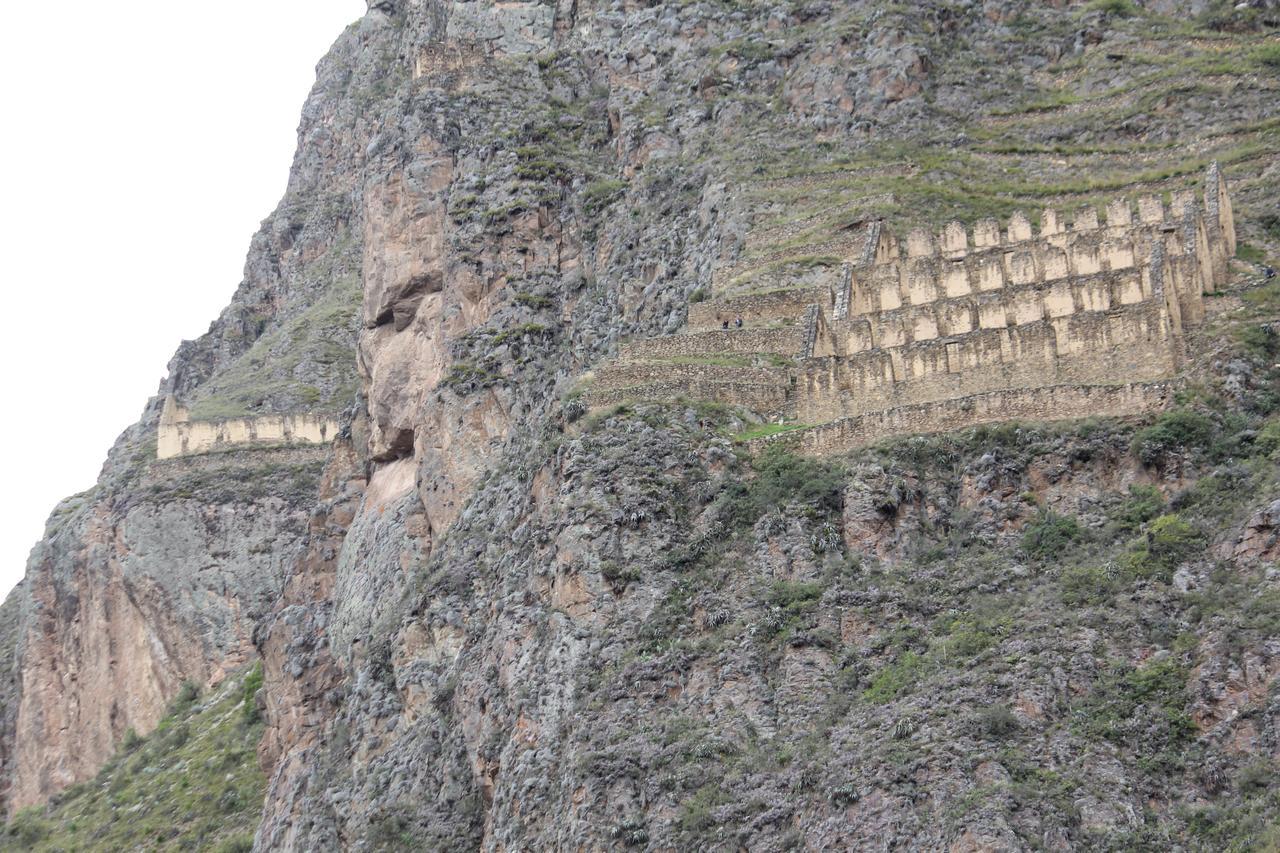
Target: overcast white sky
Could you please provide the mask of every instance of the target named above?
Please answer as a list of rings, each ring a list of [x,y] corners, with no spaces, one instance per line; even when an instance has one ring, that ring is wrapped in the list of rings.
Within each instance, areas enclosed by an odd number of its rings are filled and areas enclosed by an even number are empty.
[[[365,0],[223,0],[217,3],[66,1],[58,4],[18,3],[6,8],[0,64],[0,285],[7,322],[0,337],[4,405],[0,423],[3,484],[0,488],[0,596],[23,576],[27,556],[57,500],[91,487],[116,435],[138,418],[180,340],[201,335],[238,286],[250,237],[284,192],[302,103],[314,80],[314,66],[343,29],[365,12]]]

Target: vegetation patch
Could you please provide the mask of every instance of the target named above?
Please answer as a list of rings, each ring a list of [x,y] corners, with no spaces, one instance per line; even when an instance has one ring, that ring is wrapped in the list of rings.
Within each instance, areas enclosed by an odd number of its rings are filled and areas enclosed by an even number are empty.
[[[883,704],[897,698],[919,682],[925,668],[925,659],[914,651],[907,651],[892,663],[881,669],[872,679],[862,695],[865,701],[876,704]]]
[[[1073,518],[1042,510],[1033,522],[1027,525],[1022,540],[1023,549],[1031,558],[1041,562],[1047,562],[1060,559],[1071,545],[1082,536],[1082,531],[1077,521]]]
[[[1072,715],[1076,729],[1087,737],[1104,739],[1126,748],[1150,761],[1172,760],[1168,752],[1184,745],[1194,737],[1197,728],[1185,711],[1188,698],[1186,688],[1188,674],[1185,667],[1170,657],[1148,663],[1136,668],[1120,663],[1113,664],[1096,683],[1092,692],[1075,706]]]
[[[1117,524],[1123,530],[1135,530],[1143,524],[1160,515],[1166,503],[1163,495],[1157,487],[1141,484],[1130,484],[1128,497],[1121,506],[1116,517]]]
[[[452,364],[449,372],[441,382],[443,386],[454,390],[461,394],[465,394],[495,385],[502,381],[502,376],[485,365],[477,365],[463,362]]]
[[[544,296],[526,292],[519,292],[514,297],[514,303],[536,310],[545,310],[551,308],[554,303],[551,298]]]
[[[1085,5],[1085,12],[1100,13],[1121,17],[1132,17],[1140,14],[1141,10],[1132,0],[1092,0]]]
[[[143,739],[134,734],[93,780],[73,786],[54,798],[47,807],[26,808],[6,824],[0,838],[0,849],[29,851],[116,850],[209,850],[218,853],[246,853],[251,849],[267,782],[259,768],[255,749],[264,729],[260,720],[243,712],[245,697],[253,683],[261,684],[260,664],[251,669],[227,680],[213,695],[201,698],[194,685],[184,685],[169,712],[151,735]]]
[[[1280,72],[1280,44],[1276,43],[1272,43],[1254,49],[1251,56],[1254,62],[1266,69],[1276,72]]]
[[[1151,522],[1144,537],[1137,540],[1131,550],[1121,561],[1126,571],[1137,578],[1156,578],[1166,583],[1170,581],[1177,566],[1202,548],[1205,541],[1205,536],[1175,514],[1168,514],[1159,517]]]
[[[727,490],[728,517],[739,523],[752,524],[767,512],[795,506],[821,518],[839,511],[842,505],[843,471],[832,463],[813,460],[798,456],[781,447],[774,446],[765,449],[752,463],[755,475],[749,482],[733,482]]]
[[[1161,414],[1152,425],[1141,430],[1134,436],[1133,451],[1145,465],[1159,465],[1173,452],[1203,449],[1210,445],[1215,435],[1215,424],[1211,418],[1193,409],[1179,408]]]
[[[1084,566],[1072,567],[1064,570],[1060,578],[1061,592],[1064,603],[1071,606],[1088,605],[1098,605],[1106,603],[1125,585],[1123,575],[1113,563],[1101,566]]]
[[[1240,241],[1237,246],[1236,257],[1248,263],[1260,264],[1266,261],[1266,252],[1261,248],[1246,242]]]
[[[595,217],[600,215],[611,205],[620,198],[626,187],[626,182],[620,180],[609,179],[592,182],[583,190],[582,199],[584,213],[589,217]]]

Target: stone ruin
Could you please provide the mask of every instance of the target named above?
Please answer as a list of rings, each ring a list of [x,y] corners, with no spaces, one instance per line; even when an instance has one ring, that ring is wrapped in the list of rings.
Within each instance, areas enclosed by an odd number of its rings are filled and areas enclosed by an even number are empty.
[[[868,226],[860,255],[830,268],[823,282],[715,298],[690,305],[686,329],[679,334],[621,344],[618,358],[588,376],[586,399],[593,409],[633,400],[668,400],[680,396],[743,406],[770,420],[808,426],[785,435],[802,451],[818,454],[849,449],[899,434],[928,433],[999,421],[1133,415],[1166,405],[1185,356],[1185,331],[1205,320],[1204,296],[1226,285],[1236,242],[1230,199],[1220,168],[1211,166],[1202,198],[1189,191],[1174,192],[1169,205],[1154,196],[1112,201],[1103,224],[1092,206],[1076,212],[1069,226],[1061,212],[1045,209],[1037,230],[1018,213],[1003,228],[994,220],[979,221],[971,231],[954,221],[937,233],[917,229],[900,241],[878,222]]]
[[[210,421],[192,421],[188,411],[170,394],[165,401],[158,427],[157,442],[157,459],[164,460],[180,456],[193,455],[244,447],[292,444],[321,444],[331,441],[338,434],[339,424],[334,417],[308,413],[268,415]]]

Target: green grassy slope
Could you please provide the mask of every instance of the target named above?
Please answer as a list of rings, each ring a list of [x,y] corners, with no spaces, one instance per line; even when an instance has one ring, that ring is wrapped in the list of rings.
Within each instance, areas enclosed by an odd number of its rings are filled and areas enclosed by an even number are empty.
[[[823,253],[823,242],[878,217],[902,235],[913,227],[992,217],[1004,220],[1020,209],[1035,223],[1046,206],[1068,213],[1091,205],[1104,218],[1107,200],[1198,186],[1209,162],[1220,161],[1230,182],[1246,257],[1258,260],[1280,252],[1280,223],[1273,212],[1272,177],[1280,142],[1280,46],[1274,31],[1223,20],[1234,12],[1212,11],[1190,22],[1145,13],[1124,4],[1094,4],[1069,12],[1029,3],[1026,10],[980,40],[952,37],[943,23],[911,18],[909,9],[900,13],[930,59],[929,80],[922,94],[932,118],[887,134],[871,130],[865,139],[779,132],[790,109],[783,95],[743,103],[745,135],[698,152],[725,162],[740,182],[752,213],[752,229],[740,267]],[[858,11],[849,10],[841,25],[751,37],[748,63],[786,55],[802,46],[854,38],[869,26]],[[1074,53],[1065,48],[1079,29],[1108,32],[1106,45]],[[1044,60],[1040,67],[1029,67],[1029,56]]]
[[[250,850],[267,782],[257,764],[255,748],[263,730],[252,698],[262,681],[259,667],[229,679],[209,696],[199,696],[193,688],[183,688],[170,713],[151,736],[144,739],[127,734],[116,757],[92,780],[64,791],[47,807],[22,810],[0,833],[0,851],[122,851],[211,850],[225,853]]]

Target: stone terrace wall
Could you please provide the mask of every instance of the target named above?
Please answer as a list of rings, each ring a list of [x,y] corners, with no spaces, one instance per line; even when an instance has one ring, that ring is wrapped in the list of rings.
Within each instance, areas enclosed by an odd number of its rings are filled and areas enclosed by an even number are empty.
[[[786,386],[782,385],[726,381],[710,381],[699,379],[657,381],[640,386],[606,389],[592,388],[588,396],[592,408],[605,407],[639,399],[668,401],[684,397],[698,400],[743,406],[767,417],[782,415],[787,411],[788,395]]]
[[[811,287],[804,288],[772,291],[692,304],[688,310],[687,328],[691,331],[709,331],[720,330],[723,322],[728,321],[731,325],[739,318],[749,327],[765,325],[789,318],[793,319],[801,316],[811,304],[830,304],[832,290],[828,287]]]
[[[692,383],[725,382],[785,386],[789,384],[790,374],[786,368],[756,367],[740,367],[723,365],[638,362],[622,362],[606,366],[594,372],[590,384],[593,395],[602,392],[672,381]]]
[[[795,326],[775,329],[740,329],[720,330],[648,339],[625,343],[620,346],[620,358],[636,360],[717,355],[747,355],[759,353],[773,353],[785,355],[799,355],[805,343],[805,330],[801,318],[797,317]]]
[[[999,288],[904,305],[888,310],[850,316],[832,323],[843,353],[853,355],[870,349],[895,347],[915,342],[965,335],[980,329],[996,329],[1043,321],[1053,321],[1078,314],[1107,311],[1153,300],[1157,285],[1163,291],[1163,280],[1152,280],[1149,270],[1131,268],[1050,282],[1038,282],[1016,288]],[[1166,306],[1182,318],[1181,304],[1171,303]]]
[[[1037,237],[1026,217],[1017,214],[1003,230],[994,220],[977,223],[972,232],[953,222],[936,235],[918,229],[901,241],[882,229],[868,231],[868,244],[834,299],[830,326],[837,358],[808,360],[793,396],[792,413],[801,421],[819,423],[862,414],[1024,388],[1153,381],[1172,377],[1183,363],[1185,326],[1198,324],[1204,317],[1203,295],[1226,282],[1212,267],[1231,239],[1220,212],[1231,205],[1219,171],[1211,170],[1204,209],[1219,212],[1207,218],[1190,192],[1174,193],[1171,207],[1151,195],[1138,199],[1136,215],[1132,203],[1123,199],[1108,204],[1106,228],[1091,207],[1078,213],[1070,229],[1057,211],[1045,210]]]
[[[171,398],[166,401],[158,429],[157,456],[161,460],[243,446],[287,444],[321,444],[332,440],[338,434],[339,426],[335,418],[313,414],[283,414],[205,422],[189,420],[188,413]]]
[[[965,427],[1008,421],[1047,421],[1077,419],[1086,416],[1109,417],[1131,416],[1167,407],[1172,399],[1174,382],[1099,386],[1057,386],[999,391],[973,396],[868,413],[807,429],[751,442],[751,450],[760,450],[774,442],[783,442],[799,452],[815,456],[844,452],[896,436],[945,432]]]
[[[1142,268],[1158,247],[1163,249],[1169,270],[1169,283],[1181,305],[1193,302],[1203,293],[1215,291],[1221,282],[1196,256],[1209,239],[1203,219],[1193,201],[1179,195],[1174,201],[1181,206],[1181,222],[1171,219],[1158,199],[1142,198],[1140,210],[1144,216],[1136,226],[1124,218],[1132,213],[1124,204],[1114,203],[1109,208],[1119,225],[1099,228],[1095,211],[1088,209],[1078,216],[1075,230],[1065,231],[1054,211],[1045,211],[1040,239],[1031,239],[1030,225],[1024,217],[1015,217],[1005,232],[991,219],[975,226],[972,241],[960,223],[952,223],[938,237],[922,231],[911,232],[905,243],[905,254],[891,236],[882,235],[884,249],[875,263],[854,268],[848,298],[850,316],[874,314],[996,291],[1012,291],[1077,280],[1108,272],[1134,271]]]

